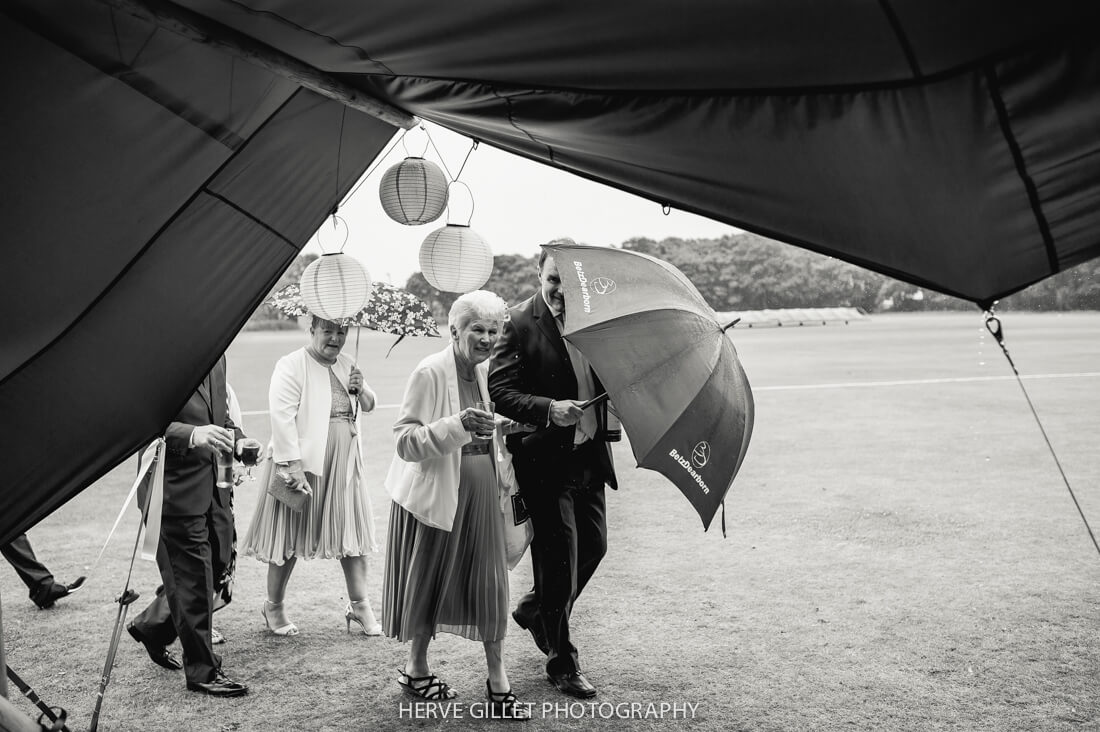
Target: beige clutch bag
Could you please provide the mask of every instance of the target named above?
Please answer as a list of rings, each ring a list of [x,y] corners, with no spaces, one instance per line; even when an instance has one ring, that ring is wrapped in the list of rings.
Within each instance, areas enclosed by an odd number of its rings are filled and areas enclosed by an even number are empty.
[[[270,479],[267,489],[267,493],[296,512],[300,512],[311,498],[310,494],[296,488],[293,482],[285,479],[272,464],[270,472]]]

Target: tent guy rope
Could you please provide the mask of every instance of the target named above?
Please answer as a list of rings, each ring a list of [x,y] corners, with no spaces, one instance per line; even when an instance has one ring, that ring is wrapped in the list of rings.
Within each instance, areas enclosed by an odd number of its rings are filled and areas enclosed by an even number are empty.
[[[985,313],[985,326],[994,338],[1001,349],[1016,378],[1038,427],[1076,509],[1099,556],[1100,554],[1100,545],[1085,515],[1068,479],[1025,386],[1004,342],[1003,330],[1000,321],[993,313],[992,309],[987,309]]]

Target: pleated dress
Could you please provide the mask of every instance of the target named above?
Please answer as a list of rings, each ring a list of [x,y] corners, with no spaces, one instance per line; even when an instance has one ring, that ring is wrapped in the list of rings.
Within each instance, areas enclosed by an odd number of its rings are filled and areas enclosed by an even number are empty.
[[[332,400],[322,476],[305,473],[313,494],[301,512],[296,512],[264,491],[260,495],[244,544],[243,554],[267,563],[282,564],[291,557],[305,559],[359,556],[377,551],[371,502],[362,485],[363,465],[357,442],[351,399],[337,377],[328,368],[332,395]],[[265,460],[258,484],[267,487],[274,461]]]
[[[491,442],[484,453],[462,455],[456,515],[450,532],[423,524],[397,503],[391,503],[383,589],[382,625],[386,635],[404,641],[419,635],[435,636],[442,631],[476,641],[502,640],[506,634],[509,602],[508,572],[506,567],[504,529]],[[460,408],[466,408],[480,399],[476,383],[459,377]]]

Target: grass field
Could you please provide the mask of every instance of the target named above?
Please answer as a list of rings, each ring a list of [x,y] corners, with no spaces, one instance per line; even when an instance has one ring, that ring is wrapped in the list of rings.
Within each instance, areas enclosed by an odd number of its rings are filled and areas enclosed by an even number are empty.
[[[975,314],[885,315],[849,325],[732,331],[757,401],[756,428],[745,463],[726,500],[726,539],[717,522],[706,534],[685,498],[659,475],[637,469],[625,442],[615,448],[622,489],[608,496],[609,553],[574,611],[575,633],[586,673],[600,690],[597,708],[571,706],[541,678],[540,656],[526,634],[513,628],[504,648],[516,694],[535,705],[529,729],[868,730],[1100,730],[1100,560],[1006,360]],[[138,645],[124,635],[103,707],[101,730],[478,729],[497,723],[472,718],[473,706],[454,707],[464,719],[416,719],[394,681],[406,648],[392,640],[344,634],[344,587],[337,562],[300,563],[291,582],[288,608],[303,634],[287,640],[266,633],[258,611],[264,595],[265,566],[242,557],[234,603],[216,616],[227,671],[252,687],[242,700],[213,700],[185,691],[182,676],[152,666]],[[8,662],[49,702],[69,709],[72,729],[87,728],[133,543],[137,512],[132,511],[96,566],[92,565],[128,490],[135,465],[131,459],[30,531],[38,555],[64,580],[90,572],[89,587],[46,613],[35,609],[12,570],[0,569]],[[1003,318],[1007,344],[1082,510],[1100,532],[1100,313],[1009,314]],[[393,450],[390,429],[410,366],[444,344],[438,339],[409,340],[384,357],[392,337],[363,334],[360,362],[382,405],[364,424],[377,526],[384,535],[389,506],[381,484]],[[229,350],[229,378],[241,397],[248,431],[266,441],[266,388],[274,359],[304,343],[303,333],[243,333]],[[433,646],[434,669],[470,703],[481,699],[485,676],[481,645],[443,635]],[[132,582],[143,608],[159,581],[154,563],[138,561]],[[246,482],[237,493],[237,531],[248,527],[258,487]],[[531,577],[528,558],[512,573],[513,598],[526,589]],[[381,554],[371,565],[372,602],[380,609]],[[622,719],[661,711],[662,719]]]

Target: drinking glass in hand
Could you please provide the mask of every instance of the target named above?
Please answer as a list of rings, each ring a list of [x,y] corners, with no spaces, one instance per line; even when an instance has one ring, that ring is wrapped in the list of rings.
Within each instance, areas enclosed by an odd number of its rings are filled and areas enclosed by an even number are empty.
[[[246,438],[242,443],[240,451],[240,459],[242,463],[246,468],[246,474],[249,480],[253,480],[252,472],[252,468],[257,464],[262,446],[260,442],[253,438]]]
[[[476,409],[489,413],[490,415],[494,415],[494,403],[490,401],[478,401],[472,406]],[[474,436],[480,439],[487,440],[492,438],[495,430],[495,424],[487,430],[482,428],[475,432]]]
[[[217,468],[216,479],[216,485],[220,488],[227,488],[233,486],[233,454],[231,450],[216,450],[216,457]]]

